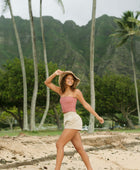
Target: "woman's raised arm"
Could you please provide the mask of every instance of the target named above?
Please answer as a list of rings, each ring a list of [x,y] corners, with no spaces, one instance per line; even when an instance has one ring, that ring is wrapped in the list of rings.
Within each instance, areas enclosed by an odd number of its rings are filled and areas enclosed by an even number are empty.
[[[44,83],[45,83],[45,85],[57,93],[60,94],[60,87],[55,85],[55,84],[52,83],[52,80],[58,75],[60,75],[64,72],[60,70],[56,70],[55,72],[46,79]]]

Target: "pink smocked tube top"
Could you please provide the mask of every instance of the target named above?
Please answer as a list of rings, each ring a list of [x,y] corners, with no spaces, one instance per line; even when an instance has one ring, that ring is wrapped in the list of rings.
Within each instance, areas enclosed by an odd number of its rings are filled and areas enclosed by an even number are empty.
[[[76,105],[77,99],[71,96],[65,96],[60,98],[60,102],[63,113],[70,112],[71,111],[76,112]]]

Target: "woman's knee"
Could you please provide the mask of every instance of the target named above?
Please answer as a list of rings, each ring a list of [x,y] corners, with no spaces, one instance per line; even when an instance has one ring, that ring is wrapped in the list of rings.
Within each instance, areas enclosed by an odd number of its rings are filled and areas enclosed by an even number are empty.
[[[58,149],[63,148],[63,146],[61,142],[57,141],[56,144],[56,148]]]

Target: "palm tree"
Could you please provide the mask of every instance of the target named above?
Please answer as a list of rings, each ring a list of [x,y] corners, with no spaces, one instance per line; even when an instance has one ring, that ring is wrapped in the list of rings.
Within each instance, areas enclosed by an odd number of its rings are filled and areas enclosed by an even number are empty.
[[[27,86],[26,73],[24,59],[22,49],[20,40],[19,35],[18,33],[16,24],[15,19],[13,15],[12,8],[10,0],[6,0],[4,1],[5,3],[5,8],[8,5],[10,12],[11,16],[14,29],[17,43],[18,47],[19,54],[20,58],[22,73],[23,79],[23,93],[24,97],[23,106],[23,111],[24,115],[22,116],[24,116],[23,123],[23,128],[24,130],[28,130],[29,129],[28,126],[28,119],[27,104]]]
[[[42,37],[43,47],[44,59],[45,65],[46,79],[49,77],[49,73],[47,59],[46,44],[45,42],[44,29],[42,15],[42,0],[40,0],[40,21],[41,29]],[[43,125],[44,123],[48,112],[50,100],[50,91],[48,87],[47,88],[46,104],[46,107],[41,121],[39,126],[39,130]]]
[[[32,47],[33,56],[34,68],[34,75],[35,79],[34,82],[34,86],[32,98],[31,105],[31,110],[30,125],[30,129],[31,131],[35,131],[36,130],[35,123],[35,114],[36,102],[37,98],[38,86],[38,66],[36,52],[35,34],[33,21],[32,8],[31,4],[31,0],[28,0],[29,13],[30,19],[30,27],[31,31]]]
[[[91,93],[90,91],[91,95],[91,105],[94,110],[95,110],[95,94],[94,79],[94,54],[95,38],[95,23],[96,17],[95,19],[96,11],[96,0],[93,0],[92,13],[92,21],[91,28],[90,43],[90,83]],[[90,116],[89,127],[88,132],[91,133],[94,131],[94,125],[95,119],[93,115],[91,113]]]
[[[50,77],[49,76],[49,73],[47,61],[47,57],[46,46],[44,33],[44,29],[42,15],[42,0],[40,0],[40,22],[41,28],[42,38],[43,46],[44,58],[45,66],[46,78]],[[44,123],[48,112],[50,100],[50,91],[48,87],[47,88],[47,92],[46,103],[46,107],[41,121],[39,127],[40,130],[41,128],[42,127]],[[63,4],[61,0],[58,0],[58,2],[62,8],[62,9],[64,13],[64,8]]]
[[[139,101],[138,92],[137,83],[135,67],[134,56],[134,36],[136,35],[140,35],[140,21],[138,19],[140,12],[137,12],[136,16],[134,16],[134,13],[130,11],[126,11],[128,12],[124,12],[122,17],[121,19],[117,19],[116,22],[119,27],[119,29],[115,31],[117,32],[113,34],[110,36],[115,36],[121,38],[121,41],[117,44],[118,47],[122,45],[129,40],[130,46],[130,52],[132,63],[132,67],[133,71],[134,81],[136,97],[137,110],[138,114],[139,124],[140,126],[140,112]]]

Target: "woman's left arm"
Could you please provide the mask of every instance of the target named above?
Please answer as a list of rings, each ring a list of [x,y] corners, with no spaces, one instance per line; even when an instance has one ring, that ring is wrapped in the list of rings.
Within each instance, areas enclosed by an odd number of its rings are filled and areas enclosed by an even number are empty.
[[[81,91],[78,89],[76,89],[76,96],[77,98],[84,107],[86,110],[87,110],[96,117],[96,118],[101,124],[104,123],[104,119],[99,116],[93,109],[85,100],[83,96]]]

